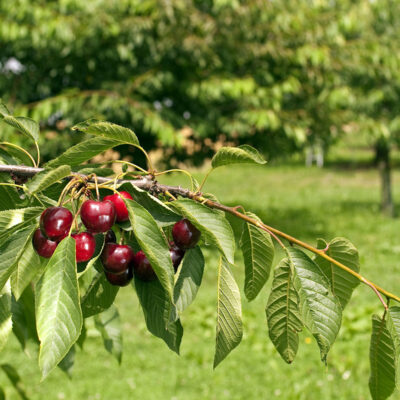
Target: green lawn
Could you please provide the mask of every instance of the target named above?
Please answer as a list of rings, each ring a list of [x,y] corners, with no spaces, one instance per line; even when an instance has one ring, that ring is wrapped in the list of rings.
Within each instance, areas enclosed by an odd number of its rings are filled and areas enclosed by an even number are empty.
[[[327,367],[321,363],[317,346],[305,331],[301,336],[298,357],[292,365],[285,365],[269,341],[264,310],[267,299],[267,289],[263,290],[255,301],[243,304],[244,336],[241,344],[214,372],[212,368],[215,334],[216,277],[217,256],[208,250],[204,282],[195,301],[182,318],[185,330],[180,357],[169,351],[162,341],[152,336],[146,331],[141,311],[134,291],[129,287],[120,291],[117,301],[123,319],[124,351],[121,367],[103,348],[102,341],[93,329],[89,329],[89,337],[85,344],[85,350],[77,352],[73,379],[69,380],[60,370],[56,370],[42,384],[38,373],[36,355],[32,351],[30,360],[20,350],[18,344],[13,338],[2,354],[1,363],[8,362],[16,367],[24,379],[27,392],[32,399],[208,399],[271,399],[278,398],[290,400],[368,399],[370,317],[373,313],[382,311],[379,301],[369,288],[363,286],[357,289],[344,314],[343,325],[337,341],[329,354]],[[379,215],[379,184],[375,170],[342,170],[268,166],[228,169],[222,168],[211,175],[205,190],[216,194],[220,201],[232,205],[241,205],[257,214],[268,224],[312,243],[319,237],[330,239],[336,236],[345,236],[358,247],[361,255],[361,270],[364,275],[389,290],[400,294],[400,236],[400,219],[390,220]],[[18,399],[17,395],[2,373],[0,383],[6,389],[7,399]],[[235,274],[242,288],[243,278],[241,256],[238,251]],[[400,172],[394,174],[395,198],[400,199]],[[185,184],[185,176],[163,178],[165,182]],[[236,231],[240,230],[240,224],[233,224]]]

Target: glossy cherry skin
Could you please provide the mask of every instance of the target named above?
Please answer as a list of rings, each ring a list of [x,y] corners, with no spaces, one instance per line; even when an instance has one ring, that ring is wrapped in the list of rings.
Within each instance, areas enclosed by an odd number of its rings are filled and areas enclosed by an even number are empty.
[[[71,212],[67,209],[63,207],[50,207],[43,211],[40,218],[40,228],[45,236],[53,241],[59,241],[68,235],[70,229],[73,221],[73,217]]]
[[[114,206],[112,202],[108,201],[104,201],[86,200],[82,205],[80,213],[82,222],[88,230],[93,233],[99,233],[106,232],[111,229],[115,221],[116,215]]]
[[[71,237],[75,239],[76,245],[76,260],[78,263],[88,261],[91,259],[95,251],[96,243],[94,236],[88,232],[81,232],[83,233],[72,234]]]
[[[122,192],[112,194],[112,195],[105,196],[103,200],[106,201],[111,201],[114,205],[116,213],[116,221],[119,222],[123,222],[128,220],[129,218],[128,211],[123,199],[122,198],[130,199],[133,200],[133,198],[129,193],[125,191],[120,191]]]
[[[174,224],[172,230],[172,234],[175,244],[182,250],[189,249],[195,247],[199,240],[201,235],[201,233],[190,221],[186,219],[182,219]]]
[[[54,252],[58,244],[58,242],[52,241],[44,236],[41,230],[41,229],[38,228],[34,233],[32,241],[33,242],[33,246],[37,253],[41,256],[46,258],[50,258]]]
[[[156,279],[157,277],[151,265],[144,252],[141,250],[135,254],[133,261],[133,265],[134,273],[135,277],[142,281],[148,282]]]
[[[103,266],[106,271],[114,274],[118,274],[122,273],[129,268],[133,260],[134,256],[134,252],[129,245],[121,245],[113,243],[107,243],[105,246],[101,256]]]
[[[133,277],[133,272],[131,267],[129,267],[129,268],[120,274],[116,274],[110,273],[105,271],[105,276],[109,283],[115,286],[119,286],[121,287],[126,286],[129,284]]]
[[[105,243],[116,243],[116,236],[113,230],[108,230],[105,236]]]
[[[169,250],[172,262],[175,272],[176,272],[184,256],[185,252],[185,251],[180,249],[172,240],[169,244]]]

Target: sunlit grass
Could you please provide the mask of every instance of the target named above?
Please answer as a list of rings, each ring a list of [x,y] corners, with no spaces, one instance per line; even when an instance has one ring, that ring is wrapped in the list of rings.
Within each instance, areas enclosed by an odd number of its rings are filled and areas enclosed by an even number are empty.
[[[368,287],[359,287],[345,311],[342,330],[328,358],[328,366],[321,363],[317,346],[307,332],[302,333],[299,354],[293,365],[285,365],[269,341],[264,309],[267,299],[267,288],[251,303],[243,302],[244,337],[242,343],[216,370],[212,370],[215,334],[216,276],[217,256],[212,252],[206,251],[207,264],[203,285],[194,304],[187,310],[182,319],[185,330],[180,357],[169,351],[164,343],[147,332],[135,293],[131,288],[121,289],[117,302],[123,319],[124,351],[121,367],[104,349],[100,338],[94,329],[89,329],[89,336],[83,352],[78,350],[73,377],[70,381],[60,370],[54,371],[47,380],[40,384],[36,356],[33,352],[30,359],[23,354],[15,340],[3,351],[1,362],[8,362],[16,367],[24,379],[27,392],[32,399],[263,399],[279,398],[292,400],[368,399],[370,317],[372,313],[382,311],[378,300]],[[328,240],[336,236],[344,236],[351,240],[360,250],[363,275],[400,295],[399,275],[400,267],[400,220],[382,217],[379,213],[379,183],[377,173],[373,170],[338,171],[331,169],[319,170],[314,168],[266,166],[268,167],[221,168],[211,175],[204,190],[215,193],[221,202],[231,205],[241,205],[259,215],[265,222],[311,243],[320,236]],[[18,399],[17,395],[4,376],[0,376],[0,383],[5,389],[9,399]],[[238,251],[234,273],[242,287],[243,278],[241,257]],[[400,172],[394,175],[395,198],[400,199]],[[184,177],[161,177],[163,182],[185,184]],[[235,231],[240,232],[240,224],[232,221]]]

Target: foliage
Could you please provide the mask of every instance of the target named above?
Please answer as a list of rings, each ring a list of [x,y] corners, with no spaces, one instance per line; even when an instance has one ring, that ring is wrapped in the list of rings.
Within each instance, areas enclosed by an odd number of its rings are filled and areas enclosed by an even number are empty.
[[[43,379],[58,366],[70,375],[74,361],[75,344],[82,346],[86,339],[85,318],[94,316],[95,326],[102,336],[105,348],[121,363],[122,345],[120,315],[114,303],[117,292],[98,274],[103,270],[99,257],[104,239],[103,234],[97,235],[99,248],[90,261],[77,265],[72,232],[85,229],[78,222],[79,210],[84,200],[92,196],[91,191],[105,193],[123,186],[134,196],[134,200],[124,199],[129,215],[129,221],[119,223],[114,227],[120,240],[145,253],[157,277],[151,282],[145,282],[135,273],[134,288],[142,308],[148,330],[167,344],[169,348],[179,354],[183,331],[181,318],[193,301],[201,284],[204,265],[203,250],[210,246],[219,252],[220,259],[217,282],[216,332],[214,368],[241,342],[243,333],[242,304],[239,288],[232,271],[234,267],[235,237],[227,214],[245,222],[240,243],[246,267],[245,293],[249,300],[256,298],[268,279],[274,253],[271,235],[283,249],[284,258],[277,266],[266,312],[271,341],[286,362],[291,363],[296,355],[298,344],[297,334],[304,326],[315,339],[324,363],[338,334],[342,320],[342,311],[356,286],[355,279],[368,285],[378,295],[385,310],[382,317],[374,316],[371,343],[371,368],[370,387],[372,399],[386,399],[393,393],[397,378],[399,340],[398,327],[398,307],[388,307],[381,296],[400,302],[399,297],[379,287],[359,274],[357,249],[347,239],[335,238],[323,249],[318,249],[263,223],[254,213],[238,211],[238,207],[227,207],[196,192],[159,184],[151,178],[160,173],[151,168],[150,156],[137,144],[149,161],[148,177],[144,179],[134,171],[126,169],[122,175],[108,179],[98,177],[93,173],[86,177],[70,173],[68,162],[77,154],[81,163],[93,157],[93,152],[83,152],[80,145],[69,149],[55,160],[48,162],[46,168],[25,184],[16,185],[6,177],[0,187],[9,190],[17,200],[2,215],[0,220],[9,235],[0,238],[0,256],[3,260],[0,274],[1,288],[0,307],[1,315],[0,344],[3,348],[13,331],[23,346],[27,339],[39,340],[39,366]],[[59,244],[47,263],[32,254],[32,234],[37,228],[37,212],[55,204],[53,200],[74,212],[76,222]],[[186,218],[201,232],[200,246],[188,251],[175,275],[169,252],[167,237],[176,219],[158,221],[160,212]],[[102,139],[112,141],[111,146],[132,140],[133,134],[104,121],[100,127],[96,126],[95,135],[102,135],[87,140],[85,146]],[[242,148],[229,150],[223,147],[211,169],[243,163]],[[136,192],[117,177],[132,177],[131,187],[139,186],[148,193],[142,205],[135,197]],[[246,162],[263,163],[256,150],[246,146]],[[27,304],[22,301],[25,294],[35,298],[35,309],[24,310]],[[13,124],[20,132],[36,124],[32,121],[24,126]],[[16,174],[17,166],[4,163],[3,167]],[[33,261],[36,265],[28,274],[26,263]],[[312,259],[303,249],[315,253]],[[285,246],[280,238],[287,240],[291,246]],[[13,330],[11,320],[19,329]]]

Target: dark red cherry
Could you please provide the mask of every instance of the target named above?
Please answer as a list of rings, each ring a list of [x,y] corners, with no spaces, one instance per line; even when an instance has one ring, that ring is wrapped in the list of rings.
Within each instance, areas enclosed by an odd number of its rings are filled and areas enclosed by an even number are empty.
[[[120,274],[116,274],[110,273],[105,271],[105,276],[109,283],[115,286],[119,286],[124,287],[122,286],[127,286],[132,279],[133,277],[133,272],[131,267],[129,267],[129,268]]]
[[[41,256],[46,258],[50,258],[54,252],[58,244],[58,242],[52,241],[44,236],[41,230],[41,229],[38,228],[34,233],[32,241],[33,242],[33,246],[37,253]]]
[[[169,244],[169,250],[172,262],[175,272],[176,272],[182,260],[185,253],[185,251],[180,249],[173,241],[170,241]]]
[[[133,263],[134,275],[139,279],[147,282],[155,280],[157,277],[150,263],[145,254],[142,250],[139,250],[134,256]]]
[[[186,219],[182,219],[174,224],[172,231],[172,235],[175,243],[180,249],[184,250],[189,249],[195,247],[199,240],[201,235],[201,233],[190,221]]]
[[[130,199],[133,200],[133,198],[129,193],[125,191],[120,191],[122,192],[112,194],[112,195],[105,196],[103,200],[106,201],[111,201],[114,205],[116,213],[116,221],[119,222],[127,221],[129,218],[128,211],[123,199],[122,198]]]
[[[70,229],[73,221],[73,217],[71,212],[67,209],[63,207],[50,207],[43,211],[40,218],[40,227],[42,232],[45,236],[53,241],[59,241],[68,235]]]
[[[113,230],[108,230],[105,236],[105,243],[116,243],[116,236]]]
[[[116,215],[114,206],[112,202],[108,201],[104,201],[86,200],[82,205],[80,213],[82,222],[88,230],[93,233],[97,233],[106,232],[111,229],[115,221]]]
[[[76,245],[76,260],[78,263],[87,261],[91,259],[95,251],[96,243],[94,236],[88,232],[81,232],[83,233],[72,234],[71,237],[75,239]]]
[[[129,245],[121,245],[113,243],[107,243],[105,246],[101,256],[102,263],[106,271],[114,274],[118,274],[123,273],[127,269],[128,269],[134,257],[134,252]]]

